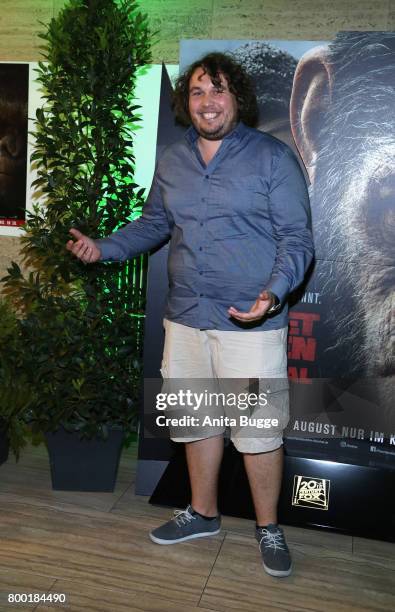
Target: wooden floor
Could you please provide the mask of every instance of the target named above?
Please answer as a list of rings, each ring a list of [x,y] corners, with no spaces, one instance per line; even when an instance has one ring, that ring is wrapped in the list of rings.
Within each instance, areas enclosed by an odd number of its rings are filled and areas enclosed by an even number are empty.
[[[290,578],[274,579],[263,572],[251,521],[224,517],[221,535],[174,546],[157,546],[148,539],[146,532],[169,517],[169,509],[150,506],[146,498],[134,494],[135,448],[124,453],[115,492],[110,494],[58,492],[51,489],[47,455],[44,446],[25,451],[18,465],[12,459],[0,467],[0,611],[17,610],[56,610],[122,612],[130,611],[189,612],[219,611],[358,612],[395,609],[395,548],[392,544],[291,527],[284,528],[294,557],[294,573]],[[16,593],[65,593],[68,600],[65,605],[36,604],[12,606],[7,601],[7,594]]]

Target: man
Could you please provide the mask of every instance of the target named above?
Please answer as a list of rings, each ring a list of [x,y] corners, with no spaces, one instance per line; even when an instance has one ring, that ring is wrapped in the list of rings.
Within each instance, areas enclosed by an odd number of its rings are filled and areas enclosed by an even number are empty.
[[[193,123],[183,141],[167,148],[159,160],[151,190],[141,218],[105,239],[93,241],[76,230],[70,230],[77,242],[69,241],[67,248],[84,262],[126,259],[148,250],[170,238],[168,267],[170,287],[165,324],[166,334],[162,368],[165,379],[270,379],[274,405],[279,407],[282,428],[286,425],[288,396],[286,382],[287,294],[301,282],[312,257],[312,243],[308,197],[303,175],[293,154],[283,143],[250,127],[256,120],[256,101],[248,78],[239,65],[225,55],[213,52],[192,65],[178,80],[175,91],[175,108],[178,119]],[[243,455],[257,515],[256,536],[259,542],[265,570],[272,576],[288,576],[291,571],[291,560],[282,529],[278,527],[276,511],[281,482],[283,454],[281,432],[276,430],[270,435],[253,437],[232,431],[232,441]],[[169,544],[219,533],[220,525],[217,504],[217,481],[223,450],[224,427],[206,428],[204,435],[187,437],[186,454],[192,490],[191,505],[149,535],[158,544]]]

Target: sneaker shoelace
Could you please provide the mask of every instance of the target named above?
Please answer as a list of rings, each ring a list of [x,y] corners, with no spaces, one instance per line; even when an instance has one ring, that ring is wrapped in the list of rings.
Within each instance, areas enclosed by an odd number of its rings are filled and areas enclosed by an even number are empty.
[[[196,516],[192,515],[187,509],[185,510],[175,510],[174,513],[174,520],[177,525],[180,526],[191,522],[191,521],[196,519]]]
[[[276,551],[277,549],[281,550],[286,551],[286,547],[282,532],[278,531],[274,533],[269,531],[263,528],[261,532],[262,536],[259,542],[260,550],[263,543],[265,547],[272,548]]]

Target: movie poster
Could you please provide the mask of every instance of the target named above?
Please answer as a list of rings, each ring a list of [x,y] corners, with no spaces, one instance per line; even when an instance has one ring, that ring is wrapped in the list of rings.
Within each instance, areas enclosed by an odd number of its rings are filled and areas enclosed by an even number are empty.
[[[9,63],[0,63],[0,227],[20,227],[25,222],[26,204],[28,127],[29,64]]]
[[[395,229],[394,197],[395,117],[394,94],[395,72],[395,34],[386,32],[343,32],[330,42],[275,41],[185,41],[181,43],[180,66],[181,70],[208,51],[229,51],[245,66],[255,82],[260,110],[259,128],[286,142],[295,152],[309,182],[316,256],[304,286],[290,297],[289,352],[289,376],[293,382],[291,396],[293,409],[287,432],[287,449],[300,455],[340,460],[355,460],[373,465],[395,463],[395,421],[393,415],[395,334],[394,329]]]

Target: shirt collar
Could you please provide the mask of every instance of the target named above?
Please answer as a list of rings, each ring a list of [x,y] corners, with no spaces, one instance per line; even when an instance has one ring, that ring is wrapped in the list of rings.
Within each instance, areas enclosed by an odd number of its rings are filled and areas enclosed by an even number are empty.
[[[247,127],[241,122],[239,122],[232,131],[225,136],[223,140],[240,139],[246,133]],[[188,129],[185,134],[185,138],[186,138],[190,145],[194,145],[199,137],[200,136],[192,124]]]

